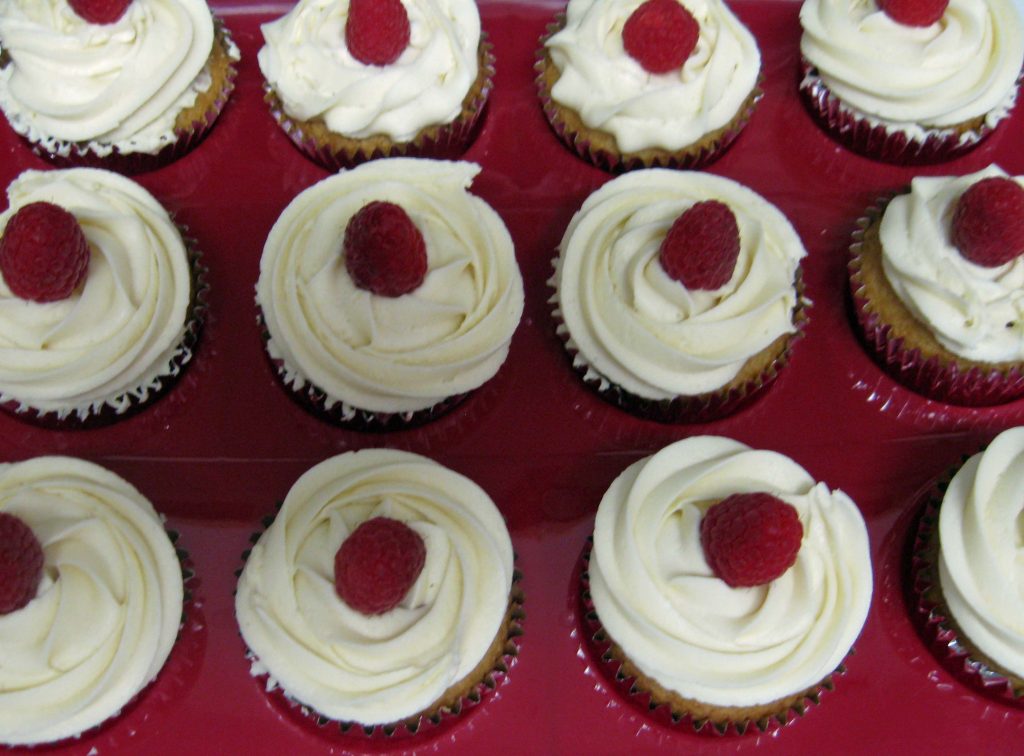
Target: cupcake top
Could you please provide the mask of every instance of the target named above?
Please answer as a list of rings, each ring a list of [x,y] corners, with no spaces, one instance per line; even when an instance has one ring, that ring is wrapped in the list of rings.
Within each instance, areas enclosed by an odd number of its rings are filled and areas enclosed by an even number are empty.
[[[1019,494],[1024,473],[1024,427],[1005,430],[992,441],[986,450],[971,457],[956,474],[946,490],[939,513],[939,574],[943,598],[955,621],[975,647],[997,664],[1015,675],[1024,676],[1024,569],[1020,556],[1020,519],[1024,505]]]
[[[805,249],[792,226],[779,210],[748,188],[728,179],[699,172],[649,168],[612,179],[589,197],[571,221],[563,237],[552,283],[556,290],[555,300],[573,349],[601,376],[637,395],[654,399],[696,395],[720,388],[736,377],[746,362],[781,335],[796,332],[793,315],[799,299],[794,282]],[[734,216],[739,238],[735,265],[727,281],[713,289],[691,288],[667,273],[660,254],[668,233],[682,213],[708,199],[725,204]]]
[[[33,744],[50,742],[76,735],[112,717],[158,674],[172,649],[182,617],[183,591],[181,566],[156,511],[136,489],[116,475],[92,463],[65,457],[40,457],[25,462],[0,465],[0,516],[15,516],[28,526],[42,548],[43,566],[39,585],[28,604],[0,617],[0,744]]]
[[[577,112],[587,127],[612,133],[621,152],[634,152],[649,148],[676,150],[697,142],[703,136],[731,123],[756,86],[760,69],[760,55],[755,39],[721,0],[685,0],[681,2],[700,27],[695,49],[681,66],[663,73],[650,73],[624,49],[623,28],[642,0],[569,0],[565,13],[565,25],[545,42],[545,47],[560,75],[552,90],[553,100]]]
[[[258,55],[259,66],[267,83],[281,100],[287,115],[302,120],[321,119],[331,132],[358,139],[384,134],[396,142],[410,141],[422,128],[452,122],[462,110],[462,104],[478,74],[478,49],[481,33],[478,9],[473,0],[402,0],[409,27],[408,43],[394,61],[386,65],[367,64],[355,57],[346,43],[346,30],[352,5],[348,0],[327,3],[322,0],[301,0],[286,15],[261,27],[266,43]]]
[[[194,104],[198,95],[211,86],[207,63],[214,41],[214,24],[206,0],[133,0],[118,20],[108,24],[90,23],[76,13],[65,0],[0,0],[0,49],[3,55],[0,71],[0,105],[15,130],[53,153],[66,154],[70,143],[86,144],[90,150],[103,157],[115,149],[123,153],[153,153],[175,140],[174,127],[178,114]]]
[[[966,359],[993,363],[1024,361],[1024,299],[1019,295],[1024,286],[1024,259],[1017,257],[1001,265],[987,266],[977,264],[963,255],[953,241],[953,219],[958,202],[967,189],[986,178],[1008,176],[1000,167],[992,165],[976,173],[957,177],[914,177],[908,193],[896,196],[886,206],[879,229],[884,274],[899,299],[919,322],[927,326],[946,349]],[[1024,177],[1011,177],[1018,184],[1024,187]]]
[[[799,13],[802,26],[801,52],[826,85],[844,104],[872,122],[895,126],[915,139],[924,137],[924,127],[951,127],[983,116],[991,127],[1012,108],[1024,58],[1024,30],[1012,0],[951,0],[939,20],[927,26],[911,26],[894,20],[872,0],[805,0]]]
[[[611,485],[598,507],[589,571],[592,600],[601,623],[629,659],[647,676],[685,698],[719,706],[748,706],[768,703],[813,687],[834,671],[847,654],[866,619],[873,587],[867,531],[856,505],[841,491],[830,491],[790,459],[775,452],[755,450],[725,437],[699,436],[679,441],[628,467]],[[710,568],[702,543],[702,521],[713,504],[733,494],[767,493],[795,509],[803,530],[794,564],[767,584],[732,588]]]
[[[83,282],[62,299],[45,302],[29,301],[13,293],[8,281],[0,278],[0,399],[62,416],[75,412],[83,416],[108,404],[120,413],[129,407],[128,391],[143,396],[160,385],[160,377],[168,373],[171,361],[181,352],[192,288],[188,255],[180,233],[162,206],[138,183],[107,170],[77,169],[23,172],[8,188],[9,207],[0,217],[0,236],[24,206],[39,202],[49,202],[72,213],[88,243],[88,265]]]
[[[270,232],[261,261],[257,298],[269,336],[268,350],[273,358],[282,360],[287,380],[298,387],[311,383],[326,393],[327,408],[339,403],[374,412],[410,412],[430,407],[449,397],[475,389],[492,377],[504,361],[524,306],[522,282],[509,233],[494,209],[466,190],[481,168],[472,163],[405,158],[372,161],[328,178],[303,191],[287,206]],[[352,277],[345,250],[347,232],[354,217],[372,202],[397,205],[420,237],[422,280],[406,293],[398,296],[377,294]]]
[[[368,725],[394,723],[423,711],[476,668],[503,626],[512,584],[513,551],[502,516],[486,493],[470,480],[420,455],[388,449],[368,449],[332,457],[309,470],[293,485],[272,525],[263,533],[248,558],[236,592],[236,614],[244,640],[256,657],[253,674],[268,674],[289,694],[322,715],[341,721]],[[394,607],[376,614],[366,614],[340,598],[336,586],[336,554],[359,527],[377,518],[398,521],[420,537],[425,548],[421,571]]]

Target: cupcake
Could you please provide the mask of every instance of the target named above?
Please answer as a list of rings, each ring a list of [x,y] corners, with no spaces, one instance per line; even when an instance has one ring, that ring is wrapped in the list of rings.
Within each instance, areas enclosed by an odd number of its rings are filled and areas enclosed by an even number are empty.
[[[318,415],[350,427],[383,429],[410,426],[433,418],[494,376],[503,363],[523,309],[523,287],[510,236],[500,217],[482,200],[466,191],[481,168],[475,164],[404,158],[368,163],[325,179],[299,194],[285,209],[270,232],[262,256],[256,298],[265,330],[268,353],[285,384]]]
[[[65,457],[40,457],[25,462],[0,465],[0,640],[4,661],[0,668],[0,743],[7,745],[37,745],[74,737],[112,718],[157,676],[168,657],[178,633],[183,611],[183,577],[178,558],[156,510],[138,491],[120,477],[92,463]]]
[[[938,654],[962,681],[1005,701],[1024,705],[1024,604],[1020,587],[1019,537],[1022,508],[1019,480],[1024,472],[1024,428],[1018,427],[1001,432],[984,451],[970,457],[953,476],[946,489],[929,503],[921,524],[915,551],[915,587],[918,593],[918,614]]]
[[[290,490],[272,524],[259,537],[247,559],[236,592],[236,617],[252,660],[252,675],[268,677],[268,689],[282,688],[284,695],[319,719],[391,734],[417,730],[424,719],[439,721],[442,712],[456,710],[478,698],[516,649],[509,639],[518,633],[520,595],[513,584],[513,550],[502,516],[486,493],[470,480],[420,455],[388,449],[366,449],[333,457],[309,469]]]
[[[225,28],[214,20],[204,0],[5,0],[0,5],[0,105],[12,127],[32,145],[35,152],[62,165],[87,165],[131,172],[158,167],[190,151],[211,128],[233,89],[238,51]]]
[[[492,87],[494,60],[486,35],[481,32],[478,8],[473,0],[404,0],[349,0],[327,3],[317,0],[301,0],[285,16],[262,26],[265,43],[257,58],[266,83],[266,99],[276,120],[303,153],[332,170],[380,157],[401,156],[454,157],[470,144]]]
[[[620,171],[652,166],[694,168],[714,160],[734,141],[748,121],[762,93],[758,85],[761,67],[760,54],[754,37],[721,0],[572,0],[543,38],[537,66],[539,96],[546,116],[557,134],[574,152],[605,170]]]
[[[806,252],[795,230],[779,210],[751,190],[729,179],[697,172],[649,168],[616,178],[592,194],[572,219],[561,241],[552,280],[554,315],[576,370],[608,401],[644,417],[667,422],[706,420],[733,412],[763,391],[776,377],[805,321],[799,266]]]
[[[812,115],[830,135],[850,149],[872,158],[899,163],[919,163],[953,158],[975,146],[1008,116],[1015,102],[1024,56],[1024,31],[1014,0],[804,0],[800,13],[802,69],[800,92]]]
[[[624,689],[632,684],[632,699],[649,698],[651,709],[668,708],[676,720],[689,722],[698,729],[710,722],[719,732],[746,731],[753,722],[762,731],[803,712],[841,667],[866,619],[872,594],[872,574],[866,526],[855,504],[843,493],[816,482],[792,460],[775,452],[755,450],[731,439],[699,435],[676,442],[628,467],[611,485],[598,507],[588,571],[589,597],[583,598],[593,611],[586,622],[609,668],[618,668]]]
[[[200,266],[165,209],[143,187],[119,174],[89,167],[40,172],[24,171],[7,189],[9,206],[0,218],[0,400],[4,408],[46,424],[64,427],[113,421],[147,404],[166,390],[191,358],[204,307]]]
[[[930,398],[963,405],[990,405],[1009,401],[1024,394],[1024,299],[1019,295],[1024,287],[1024,178],[1010,176],[993,164],[980,172],[960,177],[915,177],[908,190],[869,212],[851,247],[850,280],[858,323],[869,350],[886,371],[903,384]]]

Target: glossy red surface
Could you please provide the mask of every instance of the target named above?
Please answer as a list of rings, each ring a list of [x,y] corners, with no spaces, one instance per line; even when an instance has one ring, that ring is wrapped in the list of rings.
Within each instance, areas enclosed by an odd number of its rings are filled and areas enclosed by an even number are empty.
[[[485,166],[473,189],[499,211],[512,231],[526,285],[526,311],[500,375],[451,414],[421,429],[378,435],[339,430],[309,415],[281,391],[263,354],[252,298],[263,240],[280,211],[294,195],[326,174],[299,154],[271,120],[260,98],[258,22],[277,14],[223,2],[219,6],[244,55],[235,96],[209,138],[187,157],[139,178],[198,238],[210,270],[210,314],[197,358],[178,387],[153,407],[110,428],[58,433],[0,416],[0,457],[8,461],[45,453],[73,454],[104,463],[136,484],[181,532],[198,572],[190,621],[163,676],[126,714],[99,732],[53,750],[62,753],[320,753],[387,749],[477,753],[761,752],[766,753],[1011,751],[1022,742],[1024,713],[974,693],[946,673],[917,635],[905,605],[903,566],[915,492],[1005,427],[1022,423],[1024,403],[971,411],[923,400],[894,384],[868,359],[851,329],[846,296],[845,252],[855,219],[878,194],[904,186],[914,173],[963,174],[995,161],[1014,174],[1024,173],[1024,119],[1019,112],[981,148],[954,162],[916,170],[885,165],[849,154],[816,129],[797,98],[798,2],[737,0],[733,6],[757,36],[765,59],[766,95],[743,136],[710,171],[742,181],[778,205],[792,220],[809,250],[805,273],[812,320],[790,364],[764,398],[733,418],[696,426],[665,426],[631,417],[599,400],[578,382],[553,331],[545,283],[554,249],[574,209],[609,177],[570,154],[547,127],[533,93],[532,64],[536,42],[556,7],[482,2],[483,24],[494,42],[499,69],[483,133],[465,156]],[[580,649],[573,571],[604,489],[627,464],[678,438],[699,433],[721,434],[792,456],[818,478],[851,494],[868,519],[877,588],[871,613],[846,676],[807,716],[771,735],[724,739],[668,729],[622,700]],[[520,657],[496,695],[445,731],[396,743],[326,738],[280,713],[250,676],[232,611],[234,577],[250,535],[304,469],[334,453],[375,444],[422,452],[477,480],[506,514],[524,578],[527,617]],[[24,168],[46,166],[0,124],[0,177],[4,186]]]

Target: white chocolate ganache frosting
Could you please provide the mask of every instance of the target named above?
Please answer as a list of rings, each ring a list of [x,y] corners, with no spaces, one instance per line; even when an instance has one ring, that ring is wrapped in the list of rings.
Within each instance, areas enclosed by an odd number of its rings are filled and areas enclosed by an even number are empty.
[[[507,356],[510,341],[522,314],[525,296],[511,238],[499,215],[484,201],[466,191],[480,169],[476,164],[409,158],[372,161],[330,177],[303,191],[287,206],[269,234],[262,257],[256,298],[269,336],[267,347],[272,358],[282,360],[286,382],[298,388],[309,383],[326,393],[328,409],[340,402],[348,408],[387,413],[415,412],[479,387],[496,373]],[[347,271],[342,250],[345,231],[351,217],[372,200],[399,204],[425,238],[427,274],[418,288],[400,297],[379,296],[357,286]]]
[[[730,124],[756,87],[761,65],[760,54],[754,37],[721,0],[680,0],[699,25],[699,38],[695,50],[680,69],[662,74],[649,73],[623,49],[622,27],[643,0],[570,0],[565,11],[565,25],[545,42],[546,50],[560,75],[551,92],[554,101],[577,112],[585,125],[614,135],[619,151],[630,153],[649,148],[676,150],[696,143],[702,136]]]
[[[367,65],[354,58],[344,43],[349,4],[347,0],[300,0],[286,15],[262,26],[265,44],[258,54],[259,69],[290,117],[302,120],[321,119],[330,131],[356,140],[382,134],[397,142],[409,141],[423,128],[452,122],[460,113],[463,102],[478,74],[478,49],[481,33],[478,9],[474,0],[403,0],[410,24],[410,43],[395,62],[386,66]]]
[[[816,70],[825,86],[848,107],[872,121],[905,132],[913,138],[923,138],[926,127],[937,128],[957,126],[983,116],[991,127],[1012,108],[1024,58],[1024,30],[1013,0],[951,0],[941,19],[926,28],[899,24],[879,8],[875,0],[805,0],[799,13],[803,31],[800,52]]]
[[[972,456],[955,475],[945,492],[939,512],[939,548],[938,569],[943,598],[954,620],[968,640],[983,654],[1012,674],[1024,677],[1024,557],[1021,530],[1023,500],[1020,495],[1024,479],[1024,428],[1018,427],[1004,431],[992,441],[985,451]]]
[[[639,396],[652,399],[700,395],[728,384],[748,360],[780,336],[798,330],[793,318],[799,296],[794,283],[805,249],[791,224],[778,209],[751,190],[731,180],[700,172],[647,168],[612,180],[588,197],[565,230],[551,283],[556,291],[554,301],[569,337],[569,348],[600,377]],[[739,229],[740,253],[731,280],[718,290],[690,290],[669,276],[659,262],[659,247],[675,219],[695,203],[713,199],[725,203],[734,214]]]
[[[0,105],[15,130],[54,153],[67,154],[71,143],[85,144],[98,155],[108,155],[114,148],[123,153],[154,153],[175,140],[174,125],[179,113],[195,104],[198,95],[213,83],[207,66],[214,40],[214,22],[205,0],[132,0],[122,17],[112,24],[91,24],[76,14],[66,0],[0,0],[0,49],[8,60],[0,72]],[[228,55],[237,60],[237,51],[232,45]]]
[[[253,675],[269,674],[271,684],[323,715],[339,721],[371,725],[392,723],[420,713],[476,668],[504,626],[513,579],[513,552],[506,525],[490,497],[471,480],[427,458],[398,450],[367,449],[336,456],[311,468],[293,485],[273,523],[260,537],[247,560],[236,592],[236,614],[244,641],[255,656]],[[401,521],[424,539],[426,549],[425,566],[400,604],[385,613],[369,617],[350,608],[335,593],[334,556],[345,538],[363,522],[379,516]]]
[[[958,177],[915,177],[911,182],[909,193],[897,195],[886,206],[879,229],[883,268],[886,278],[900,300],[916,319],[927,327],[944,347],[963,358],[990,363],[1024,361],[1024,259],[1018,258],[997,267],[986,267],[975,264],[962,255],[951,240],[951,222],[959,197],[974,183],[988,177],[1008,177],[997,165],[991,165],[976,173]],[[1011,177],[1015,181],[1024,185],[1024,177]]]
[[[62,417],[74,413],[82,417],[108,406],[121,413],[131,406],[133,396],[143,400],[191,355],[183,340],[192,293],[190,262],[182,237],[166,210],[139,183],[103,169],[77,169],[23,172],[8,188],[9,207],[0,217],[0,234],[19,207],[38,201],[51,202],[69,211],[78,221],[92,252],[85,282],[66,299],[44,303],[22,300],[0,278],[0,399]]]
[[[0,465],[0,511],[18,517],[28,525],[42,546],[44,558],[43,576],[36,595],[25,607],[0,617],[0,744],[39,744],[74,736],[115,715],[160,672],[176,639],[182,617],[183,587],[180,563],[158,515],[148,500],[122,478],[92,463],[65,457],[40,457],[25,462]]]
[[[675,443],[627,468],[607,490],[597,512],[589,570],[591,595],[598,618],[613,640],[642,673],[684,698],[718,706],[737,707],[771,703],[816,686],[839,666],[859,634],[868,612],[872,591],[872,573],[867,532],[857,506],[843,493],[816,482],[792,460],[776,452],[755,450],[728,438],[698,435]],[[704,512],[716,502],[735,493],[766,492],[795,507],[804,531],[795,565],[767,585],[733,589],[711,572],[701,546],[700,525]]]

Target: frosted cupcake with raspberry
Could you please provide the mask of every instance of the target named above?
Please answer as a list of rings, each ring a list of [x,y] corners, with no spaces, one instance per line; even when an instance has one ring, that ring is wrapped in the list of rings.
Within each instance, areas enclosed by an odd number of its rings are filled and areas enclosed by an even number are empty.
[[[929,397],[958,404],[980,405],[1004,403],[1024,394],[1024,303],[1019,295],[1024,283],[1024,181],[993,165],[967,176],[913,178],[908,190],[869,212],[851,248],[850,279],[859,326],[870,351],[888,372],[905,385]]]
[[[273,115],[291,139],[306,155],[332,170],[380,157],[401,156],[453,157],[465,149],[473,138],[492,86],[494,61],[474,0],[344,0],[329,3],[318,0],[301,0],[285,16],[262,26],[265,43],[257,58],[266,83],[266,99]]]
[[[40,457],[25,462],[0,465],[0,643],[5,661],[0,667],[0,743],[7,745],[37,745],[74,737],[112,718],[161,672],[177,637],[183,609],[183,578],[179,560],[159,517],[148,500],[122,478],[92,463],[65,457]]]
[[[423,456],[387,449],[367,449],[336,456],[311,468],[293,485],[272,524],[262,533],[248,557],[237,587],[235,609],[242,636],[253,657],[252,674],[267,677],[270,690],[279,686],[288,698],[310,709],[315,716],[366,727],[418,729],[428,719],[438,720],[443,711],[458,711],[478,695],[495,672],[504,670],[504,657],[516,651],[509,638],[517,633],[520,597],[513,585],[513,552],[506,526],[492,500],[473,482]]]
[[[522,282],[509,233],[494,209],[467,191],[480,169],[476,164],[405,158],[368,163],[325,179],[302,192],[287,206],[270,232],[263,252],[256,297],[266,331],[267,349],[285,383],[315,412],[340,424],[378,429],[407,426],[432,419],[494,376],[504,362],[524,306]]]
[[[851,149],[874,158],[895,162],[926,162],[952,158],[977,145],[1008,116],[1015,102],[1024,58],[1024,29],[1014,0],[819,0],[805,0],[801,9],[803,74],[800,91],[812,114],[831,135]]]
[[[663,421],[705,420],[733,412],[767,388],[784,364],[805,320],[799,265],[806,252],[795,230],[779,210],[751,190],[731,180],[697,172],[649,169],[617,177],[589,196],[564,233],[552,278],[554,314],[576,370],[607,400],[639,415]]]
[[[41,155],[64,165],[89,165],[128,171],[151,169],[180,156],[196,145],[214,124],[233,89],[238,51],[224,27],[214,21],[205,0],[3,0],[0,4],[0,106],[12,127]]]
[[[174,223],[158,201],[137,183],[112,172],[88,168],[23,172],[7,189],[9,207],[0,217],[0,400],[5,408],[46,423],[69,424],[107,422],[137,410],[164,392],[191,358],[203,312],[201,270]]]
[[[844,493],[815,482],[799,465],[781,454],[753,449],[725,437],[699,436],[676,442],[630,466],[612,483],[598,507],[586,580],[585,607],[594,610],[585,621],[605,661],[621,670],[623,690],[631,687],[699,729],[709,722],[720,731],[765,730],[803,712],[842,665],[867,617],[873,586],[867,529],[855,504]]]
[[[549,122],[570,149],[604,169],[618,171],[642,167],[698,167],[718,157],[738,136],[759,101],[760,54],[754,37],[721,0],[572,0],[542,39],[537,80],[540,99]]]

